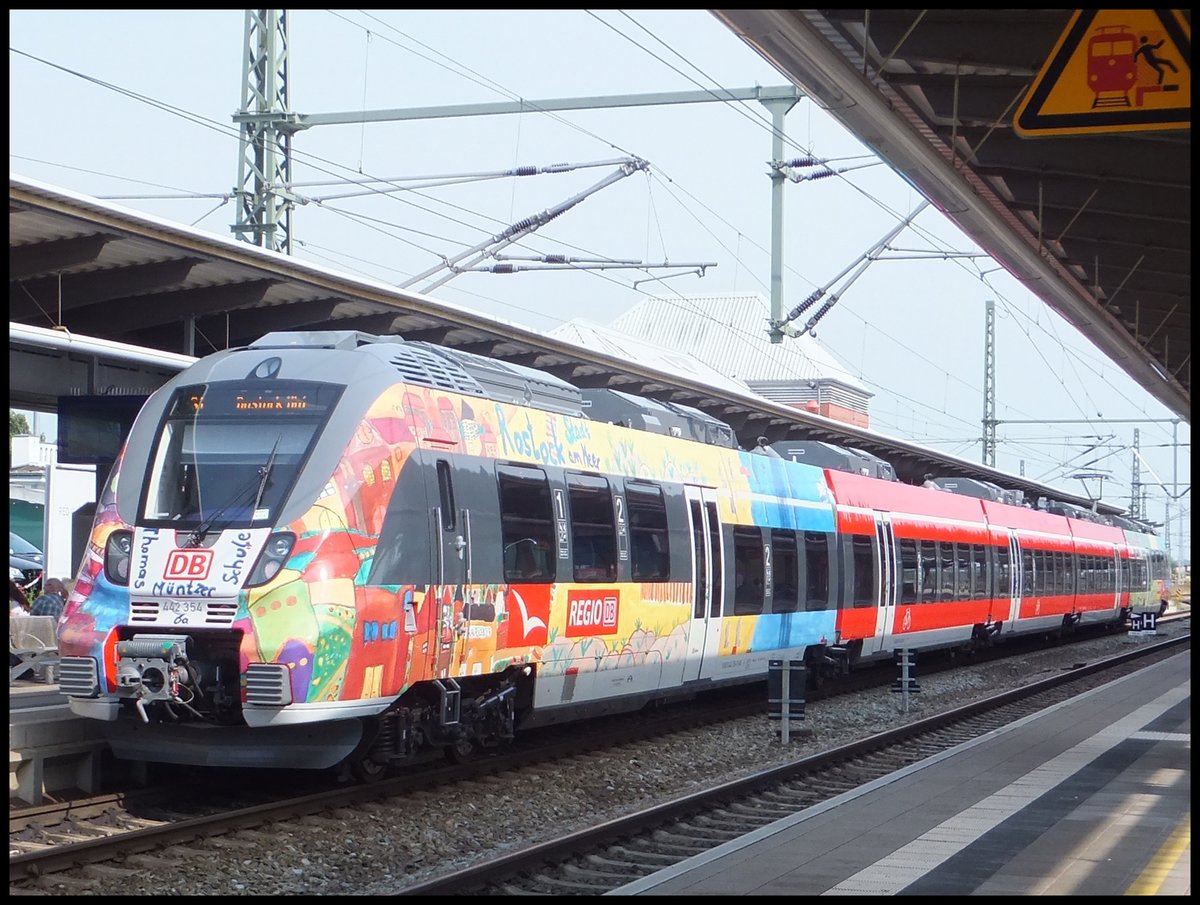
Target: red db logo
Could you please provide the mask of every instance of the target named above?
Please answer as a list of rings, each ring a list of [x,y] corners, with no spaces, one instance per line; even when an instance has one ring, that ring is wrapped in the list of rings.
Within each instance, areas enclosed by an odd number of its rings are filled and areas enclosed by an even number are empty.
[[[611,634],[617,630],[619,609],[619,591],[612,589],[598,589],[585,591],[568,591],[568,605],[565,635],[569,637],[578,637]]]
[[[213,550],[174,550],[169,554],[164,574],[165,579],[206,579],[211,568],[213,557]]]

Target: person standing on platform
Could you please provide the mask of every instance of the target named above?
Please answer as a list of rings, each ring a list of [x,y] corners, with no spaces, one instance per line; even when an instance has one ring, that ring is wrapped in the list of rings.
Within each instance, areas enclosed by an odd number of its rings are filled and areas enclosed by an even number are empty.
[[[67,594],[66,588],[62,580],[57,578],[50,578],[45,581],[43,592],[33,603],[31,610],[32,615],[52,616],[57,621],[61,614],[65,605]]]
[[[10,578],[10,616],[25,615],[29,615],[30,609],[28,598],[15,580]]]

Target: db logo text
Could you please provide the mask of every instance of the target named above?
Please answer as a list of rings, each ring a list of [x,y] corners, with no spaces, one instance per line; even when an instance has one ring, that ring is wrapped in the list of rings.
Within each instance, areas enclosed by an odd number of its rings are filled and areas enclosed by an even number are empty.
[[[164,579],[183,579],[202,580],[208,577],[213,561],[213,551],[192,549],[186,550],[176,549],[169,554],[164,572]]]
[[[565,635],[569,637],[575,637],[610,634],[617,630],[619,611],[619,591],[615,590],[568,591],[568,605]]]

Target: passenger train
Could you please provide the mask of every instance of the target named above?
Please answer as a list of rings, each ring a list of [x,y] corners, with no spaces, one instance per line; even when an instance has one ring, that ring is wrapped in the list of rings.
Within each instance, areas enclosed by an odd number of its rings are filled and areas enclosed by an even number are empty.
[[[1063,504],[1034,507],[983,483],[934,478],[917,487],[895,480],[886,462],[842,447],[788,440],[741,450],[730,426],[698,410],[608,390],[582,390],[545,372],[424,343],[351,332],[270,333],[256,343],[203,358],[168,381],[143,406],[103,489],[85,556],[59,625],[60,685],[76,715],[107,721],[111,749],[120,758],[211,766],[340,767],[368,780],[416,755],[441,748],[458,757],[511,740],[519,729],[597,716],[765,677],[770,659],[803,659],[816,679],[892,656],[893,650],[983,646],[1021,633],[1058,631],[1082,623],[1122,623],[1132,611],[1157,607],[1151,584],[1167,566],[1154,534],[1132,522],[1117,524]]]

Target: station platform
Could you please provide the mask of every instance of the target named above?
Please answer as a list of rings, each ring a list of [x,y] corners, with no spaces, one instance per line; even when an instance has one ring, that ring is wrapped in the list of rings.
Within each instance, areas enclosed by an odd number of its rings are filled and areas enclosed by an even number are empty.
[[[102,760],[108,750],[108,743],[103,733],[104,724],[74,716],[57,684],[23,679],[11,683],[9,695],[10,783],[10,803],[41,804],[63,792],[95,793],[99,787]]]
[[[608,893],[616,895],[1190,895],[1190,651],[1156,665],[897,772]]]

